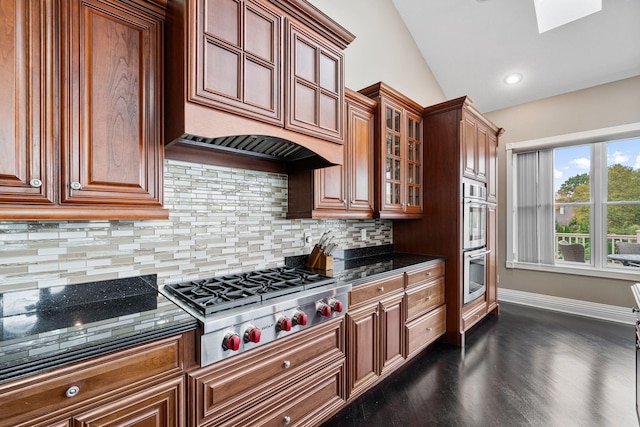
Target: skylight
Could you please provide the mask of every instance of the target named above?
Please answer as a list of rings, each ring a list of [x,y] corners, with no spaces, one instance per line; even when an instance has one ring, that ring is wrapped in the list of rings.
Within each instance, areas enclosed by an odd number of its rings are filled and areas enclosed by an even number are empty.
[[[535,7],[539,32],[542,33],[557,27],[561,26],[599,11],[602,9],[602,0],[534,0]]]

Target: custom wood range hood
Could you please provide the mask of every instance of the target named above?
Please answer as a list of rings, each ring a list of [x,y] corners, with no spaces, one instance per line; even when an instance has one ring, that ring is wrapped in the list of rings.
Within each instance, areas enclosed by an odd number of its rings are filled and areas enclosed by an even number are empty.
[[[356,37],[304,0],[169,0],[167,13],[165,63],[165,152],[167,158],[282,173],[326,167],[343,162],[344,104],[343,49]]]

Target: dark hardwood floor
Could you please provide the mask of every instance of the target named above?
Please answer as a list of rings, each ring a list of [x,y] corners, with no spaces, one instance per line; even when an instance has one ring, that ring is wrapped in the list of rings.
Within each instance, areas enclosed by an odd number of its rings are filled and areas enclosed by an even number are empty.
[[[438,342],[426,353],[353,402],[325,423],[322,427],[389,426],[407,427],[416,426],[585,426],[638,426],[635,409],[635,355],[634,326],[597,320],[501,302],[501,316],[490,316],[468,334],[466,349],[461,349]]]

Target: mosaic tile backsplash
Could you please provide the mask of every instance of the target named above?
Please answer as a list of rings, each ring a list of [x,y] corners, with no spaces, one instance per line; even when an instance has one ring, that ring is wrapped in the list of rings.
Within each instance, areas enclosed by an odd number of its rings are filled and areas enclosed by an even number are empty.
[[[310,235],[315,243],[324,231],[333,230],[341,250],[392,243],[392,222],[387,220],[286,220],[287,202],[287,175],[166,160],[165,165],[165,205],[170,211],[170,219],[161,221],[0,221],[0,292],[21,289],[32,289],[151,274],[158,274],[158,284],[171,283],[190,279],[283,265],[285,257],[310,253],[311,245],[304,243],[304,235]],[[366,241],[361,241],[361,231],[366,228]]]

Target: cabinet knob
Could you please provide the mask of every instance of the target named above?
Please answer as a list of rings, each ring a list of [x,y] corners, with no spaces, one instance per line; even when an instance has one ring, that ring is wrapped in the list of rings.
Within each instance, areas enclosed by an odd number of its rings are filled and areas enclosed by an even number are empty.
[[[289,424],[291,422],[291,418],[289,416],[285,416],[283,420],[284,424]]]
[[[283,364],[283,366],[286,370],[287,369],[291,366],[291,364],[289,360],[285,360]]]
[[[343,205],[346,205],[346,199],[343,199],[342,202]]]
[[[72,189],[76,190],[80,190],[82,187],[82,185],[78,182],[72,182],[70,186],[71,186]]]
[[[380,286],[379,288],[378,286],[378,291],[383,292],[384,291],[384,287]]]
[[[385,314],[387,312],[387,308],[385,307],[383,307],[382,310]]]
[[[34,178],[32,179],[31,179],[29,183],[32,186],[30,187],[38,188],[42,186],[42,182],[40,179]]]
[[[68,388],[65,393],[66,397],[70,398],[75,396],[79,394],[80,390],[78,386],[72,386]]]

